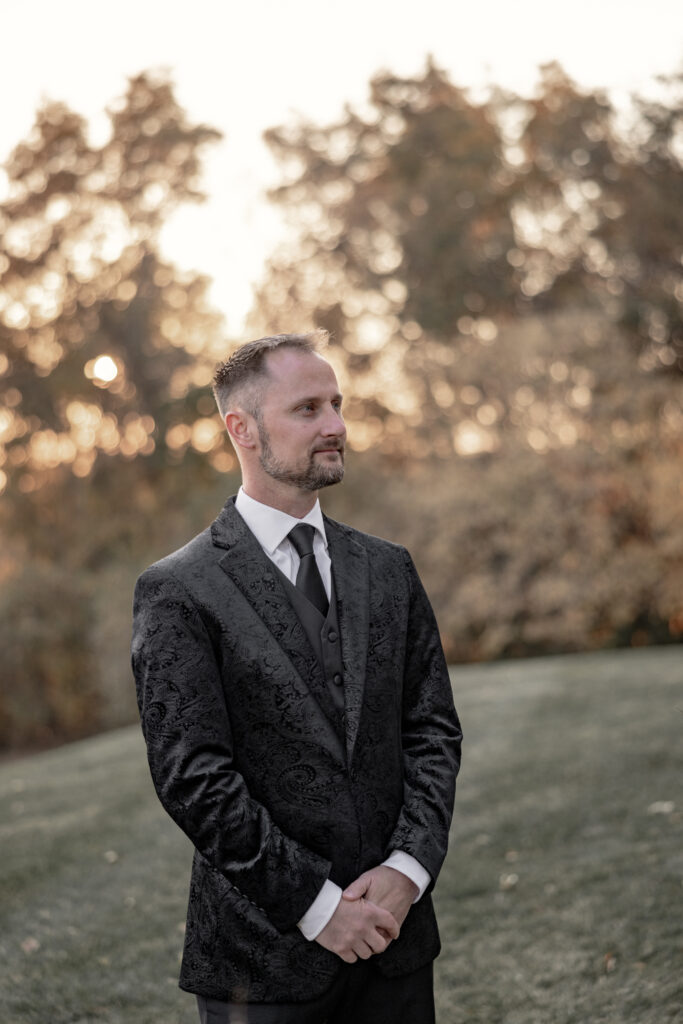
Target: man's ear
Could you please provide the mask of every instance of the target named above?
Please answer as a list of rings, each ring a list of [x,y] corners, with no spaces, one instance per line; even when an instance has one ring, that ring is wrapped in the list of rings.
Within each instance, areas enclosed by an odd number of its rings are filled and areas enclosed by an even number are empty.
[[[236,448],[253,449],[257,446],[258,432],[254,417],[250,415],[240,408],[236,408],[227,412],[224,419],[227,430],[233,444]]]

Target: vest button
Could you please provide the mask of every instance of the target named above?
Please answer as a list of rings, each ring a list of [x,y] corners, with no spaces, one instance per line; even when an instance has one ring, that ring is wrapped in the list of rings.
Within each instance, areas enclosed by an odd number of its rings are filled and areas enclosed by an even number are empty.
[[[330,629],[327,636],[329,641],[334,642],[338,639],[338,635],[334,629]]]
[[[339,673],[335,673],[333,677],[333,681],[335,685],[340,686],[341,686],[343,682],[343,678],[341,674]]]

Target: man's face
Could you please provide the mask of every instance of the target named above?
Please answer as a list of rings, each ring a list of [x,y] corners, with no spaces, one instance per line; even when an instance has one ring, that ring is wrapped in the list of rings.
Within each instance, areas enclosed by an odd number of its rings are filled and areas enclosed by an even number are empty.
[[[281,349],[266,356],[269,379],[265,386],[259,415],[257,419],[261,449],[260,464],[265,474],[278,481],[311,491],[340,482],[344,473],[344,453],[346,430],[341,413],[342,400],[335,375],[330,364],[316,354],[289,349]]]

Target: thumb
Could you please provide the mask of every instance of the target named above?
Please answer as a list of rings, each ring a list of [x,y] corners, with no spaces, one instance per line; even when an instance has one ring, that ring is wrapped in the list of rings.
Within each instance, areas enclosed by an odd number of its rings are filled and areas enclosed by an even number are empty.
[[[368,874],[362,875],[352,883],[343,891],[342,896],[345,899],[351,901],[360,899],[369,889],[371,880]]]

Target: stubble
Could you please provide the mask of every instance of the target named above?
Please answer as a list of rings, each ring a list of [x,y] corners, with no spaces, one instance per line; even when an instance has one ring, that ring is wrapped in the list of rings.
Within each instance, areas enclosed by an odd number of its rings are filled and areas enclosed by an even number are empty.
[[[296,465],[288,464],[274,455],[268,434],[264,426],[257,419],[261,448],[260,463],[264,471],[275,480],[295,486],[302,490],[313,491],[341,482],[344,474],[344,443],[327,446],[336,448],[340,456],[331,464],[316,456],[316,450],[311,451],[305,460]]]

